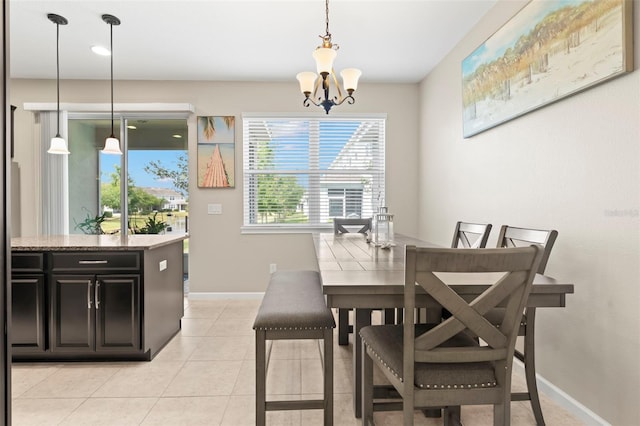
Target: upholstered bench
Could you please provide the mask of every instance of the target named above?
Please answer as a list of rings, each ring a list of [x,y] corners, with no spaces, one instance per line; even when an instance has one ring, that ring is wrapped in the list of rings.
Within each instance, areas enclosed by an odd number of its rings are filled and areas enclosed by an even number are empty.
[[[335,322],[331,312],[327,307],[323,293],[320,274],[315,271],[279,271],[273,273],[253,325],[256,335],[256,425],[266,425],[266,411],[316,409],[324,409],[324,425],[333,425],[333,330]],[[266,401],[266,377],[269,359],[266,349],[266,340],[288,340],[291,339],[322,339],[324,344],[323,368],[324,372],[324,399],[275,401]]]

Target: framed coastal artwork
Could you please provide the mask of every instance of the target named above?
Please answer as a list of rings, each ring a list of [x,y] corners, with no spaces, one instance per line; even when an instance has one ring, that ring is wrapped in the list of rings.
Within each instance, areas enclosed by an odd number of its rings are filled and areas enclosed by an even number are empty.
[[[233,188],[235,184],[235,116],[197,116],[197,183],[199,188]]]
[[[633,70],[632,31],[632,0],[532,0],[511,19],[462,61],[463,137],[469,137],[546,105]]]

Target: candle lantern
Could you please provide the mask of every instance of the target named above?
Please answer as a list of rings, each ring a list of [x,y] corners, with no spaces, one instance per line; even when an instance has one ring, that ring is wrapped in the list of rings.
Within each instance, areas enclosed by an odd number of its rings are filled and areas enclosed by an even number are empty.
[[[393,214],[389,214],[387,207],[380,207],[379,212],[375,216],[375,244],[378,246],[387,245],[392,243],[394,238],[393,221]]]

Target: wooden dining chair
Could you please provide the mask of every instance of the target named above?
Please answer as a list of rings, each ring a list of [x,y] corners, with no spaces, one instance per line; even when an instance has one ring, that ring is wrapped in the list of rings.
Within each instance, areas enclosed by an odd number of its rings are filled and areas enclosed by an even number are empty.
[[[487,243],[492,226],[491,224],[481,224],[464,222],[458,221],[456,225],[451,246],[453,248],[485,248]]]
[[[543,251],[541,247],[535,246],[510,249],[443,249],[406,247],[404,301],[407,317],[403,325],[381,325],[364,327],[360,332],[363,347],[362,388],[362,411],[363,425],[373,424],[373,364],[377,365],[402,397],[402,404],[384,406],[403,410],[404,426],[413,425],[414,412],[417,407],[445,407],[445,425],[459,420],[461,405],[490,404],[494,406],[494,425],[510,425],[511,370],[514,350],[520,321]],[[497,281],[471,302],[466,301],[440,279],[443,273],[465,274],[490,272]],[[433,325],[415,325],[416,289],[418,285],[439,304],[452,312],[452,317]],[[499,327],[488,321],[484,315],[498,305],[505,307],[505,315]]]
[[[366,234],[372,230],[372,218],[333,218],[334,234],[350,233],[349,227],[361,227],[357,229],[358,233]]]
[[[350,233],[350,228],[355,227],[359,227],[356,232],[364,234],[372,231],[372,218],[333,218],[334,234],[339,235],[339,234]],[[349,323],[349,315],[350,309],[338,309],[338,341],[339,345],[348,345],[348,335],[352,332],[353,328]],[[389,312],[384,313],[389,317],[393,315],[393,310],[389,310]]]
[[[524,363],[527,388],[527,392],[514,392],[511,397],[513,401],[530,401],[537,425],[541,426],[545,424],[537,387],[535,361],[535,327],[536,307],[527,307],[522,318],[518,335],[524,337],[523,353],[516,349],[513,355]],[[544,274],[550,254],[558,234],[557,230],[545,230],[521,228],[502,225],[498,239],[497,248],[509,248],[525,246],[532,244],[537,244],[543,247],[543,255],[537,270],[538,274]],[[495,325],[500,322],[504,314],[503,310],[497,309],[487,315]]]
[[[492,228],[492,224],[485,224],[471,223],[458,221],[455,228],[451,248],[486,248],[486,246],[490,232]],[[445,319],[452,315],[445,309],[438,309],[434,315],[440,315]],[[402,310],[398,308],[397,315],[398,319],[397,323],[402,323]]]

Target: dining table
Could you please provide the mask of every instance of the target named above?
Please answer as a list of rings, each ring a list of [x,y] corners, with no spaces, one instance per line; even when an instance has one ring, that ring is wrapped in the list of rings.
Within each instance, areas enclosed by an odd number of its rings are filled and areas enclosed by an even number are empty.
[[[371,324],[371,312],[376,309],[402,309],[404,301],[404,265],[405,247],[410,244],[419,247],[442,247],[437,244],[400,234],[396,234],[391,245],[377,245],[369,241],[366,234],[354,233],[335,234],[331,233],[314,233],[313,237],[315,252],[328,307],[342,309],[350,309],[354,310],[353,339],[353,398],[355,417],[361,418],[361,375],[362,347],[359,332],[362,328]],[[573,284],[544,275],[536,274],[530,295],[526,306],[540,308],[553,307],[557,308],[565,306],[565,296],[574,292]],[[439,274],[439,277],[464,299],[470,302],[496,281],[496,273],[480,273],[478,274]],[[425,312],[436,312],[440,305],[418,285],[416,296],[416,306],[423,308]]]

